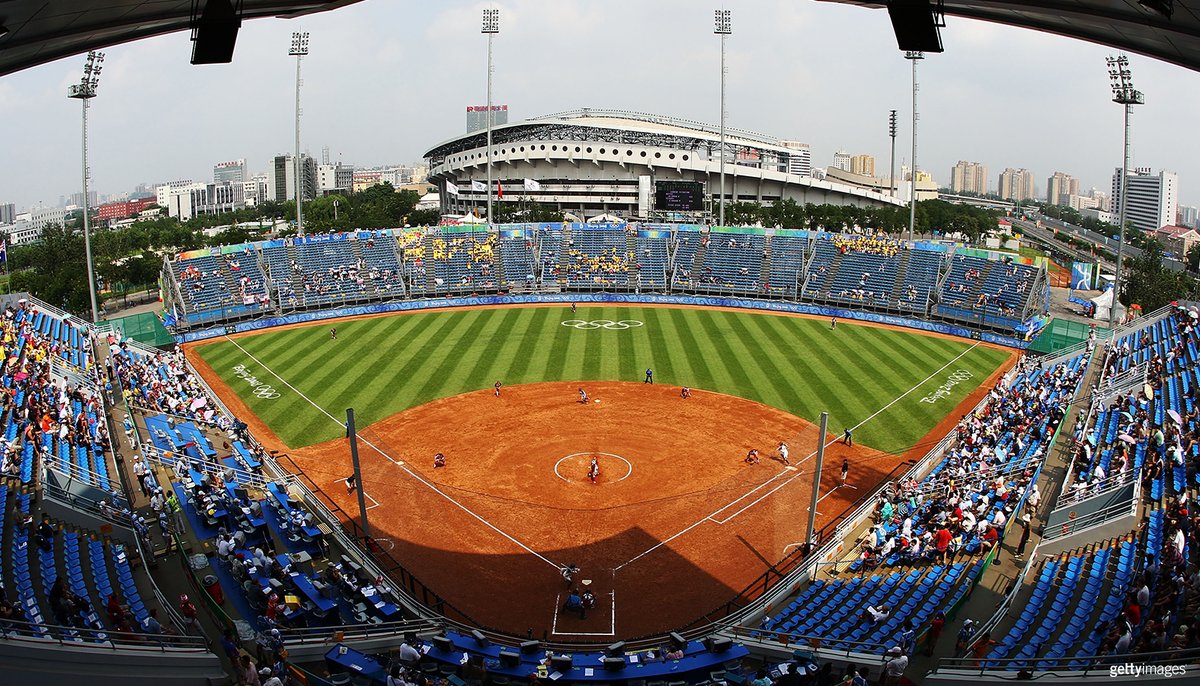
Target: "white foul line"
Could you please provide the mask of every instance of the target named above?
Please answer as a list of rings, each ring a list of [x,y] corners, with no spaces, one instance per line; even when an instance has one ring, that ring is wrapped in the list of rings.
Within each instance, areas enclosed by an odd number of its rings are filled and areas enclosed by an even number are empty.
[[[731,515],[722,519],[713,518],[719,513],[731,507],[787,473],[781,470],[776,475],[678,532],[663,540],[615,568],[619,570],[692,530],[707,521],[723,525],[806,473],[798,470],[782,482]],[[964,351],[908,390],[851,428],[851,431],[857,429],[887,409],[922,386],[977,347],[981,343],[977,341]],[[814,450],[796,464],[802,464],[816,455]],[[835,438],[826,443],[824,447],[834,444],[839,440]]]
[[[378,447],[359,435],[358,440],[370,447],[382,456],[401,468],[415,479],[456,506],[522,549],[545,562],[560,571],[564,567],[555,563],[543,556],[454,499],[420,476],[409,469],[404,463],[393,458]],[[260,360],[246,350],[226,334],[225,338],[252,360],[274,376],[290,389],[341,427],[345,429],[346,425],[301,392]]]

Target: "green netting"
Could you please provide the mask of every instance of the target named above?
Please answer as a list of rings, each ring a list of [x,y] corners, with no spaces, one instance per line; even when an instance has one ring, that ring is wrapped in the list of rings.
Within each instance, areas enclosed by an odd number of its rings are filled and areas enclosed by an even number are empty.
[[[1043,330],[1031,344],[1028,350],[1033,353],[1046,354],[1051,354],[1086,340],[1091,329],[1091,325],[1087,323],[1054,318]]]
[[[165,328],[159,318],[153,313],[146,312],[111,320],[115,328],[121,331],[124,337],[131,338],[141,343],[157,347],[164,347],[172,344],[176,341]]]

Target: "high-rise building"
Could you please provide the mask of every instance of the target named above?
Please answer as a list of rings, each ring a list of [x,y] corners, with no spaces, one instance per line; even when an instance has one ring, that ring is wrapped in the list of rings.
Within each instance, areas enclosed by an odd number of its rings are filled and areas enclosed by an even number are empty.
[[[318,177],[318,189],[323,194],[341,191],[348,193],[352,190],[354,167],[340,163],[318,165],[317,171]]]
[[[466,111],[466,116],[467,132],[470,133],[476,131],[487,129],[487,105],[477,105],[475,106],[467,106]],[[492,107],[493,114],[492,117],[492,124],[493,128],[508,123],[508,105],[493,105]]]
[[[245,207],[243,182],[225,182],[221,183],[195,183],[172,189],[169,195],[167,207],[170,216],[186,221],[198,215],[216,214],[233,211]]]
[[[1155,175],[1150,168],[1136,168],[1128,176],[1128,198],[1125,209],[1126,220],[1138,229],[1147,232],[1157,231],[1161,227],[1174,224],[1178,210],[1178,175],[1164,170]],[[1112,178],[1111,213],[1119,218],[1122,198],[1121,168],[1116,168]]]
[[[874,176],[875,172],[875,161],[873,156],[865,154],[859,154],[850,158],[850,172],[856,174],[867,176]]]
[[[1181,225],[1191,228],[1200,228],[1200,208],[1191,206],[1179,205],[1179,212]]]
[[[779,145],[793,152],[788,156],[786,172],[804,177],[812,177],[811,151],[809,144],[798,141],[790,140],[782,140]]]
[[[219,163],[214,166],[213,180],[215,184],[230,183],[239,184],[246,180],[247,176],[245,159],[238,159],[238,160]]]
[[[0,224],[10,224],[14,222],[16,217],[15,208],[15,204],[11,203],[0,203]]]
[[[851,169],[851,162],[852,156],[844,151],[838,150],[833,156],[833,160],[832,167],[838,169],[849,172]]]
[[[168,207],[170,195],[172,191],[192,185],[194,182],[190,180],[176,180],[155,186],[155,190],[156,204],[161,207],[166,208]]]
[[[296,189],[296,168],[294,154],[276,155],[269,165],[270,172],[268,176],[268,198],[277,202],[285,202],[289,200],[294,200]],[[318,187],[317,168],[316,161],[306,154],[302,154],[300,160],[301,172],[300,187],[302,198],[308,200],[315,199]]]
[[[955,193],[971,193],[984,196],[987,192],[987,167],[979,162],[969,162],[961,160],[952,168],[951,183],[951,191]]]
[[[77,192],[71,194],[67,200],[67,204],[77,207],[82,207],[83,203],[83,192]],[[88,206],[94,208],[99,204],[99,199],[96,191],[88,191]]]
[[[1069,205],[1071,196],[1079,196],[1079,181],[1071,175],[1056,171],[1048,178],[1046,199],[1048,203],[1058,205]]]
[[[248,206],[254,206],[269,198],[268,191],[268,174],[257,174],[242,182],[243,190],[243,198]]]
[[[1018,169],[1007,168],[1000,174],[998,193],[1001,199],[1017,201],[1018,202],[1034,198],[1034,178],[1032,172],[1023,168]]]

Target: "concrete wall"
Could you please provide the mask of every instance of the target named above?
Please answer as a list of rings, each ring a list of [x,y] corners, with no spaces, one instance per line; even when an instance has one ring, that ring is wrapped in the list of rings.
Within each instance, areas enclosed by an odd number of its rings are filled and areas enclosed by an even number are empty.
[[[4,665],[0,683],[13,685],[62,686],[166,686],[211,686],[228,682],[228,677],[223,671],[220,660],[215,654],[195,651],[177,651],[165,652],[149,647],[144,650],[115,650],[110,647],[29,639],[0,639],[0,665]]]

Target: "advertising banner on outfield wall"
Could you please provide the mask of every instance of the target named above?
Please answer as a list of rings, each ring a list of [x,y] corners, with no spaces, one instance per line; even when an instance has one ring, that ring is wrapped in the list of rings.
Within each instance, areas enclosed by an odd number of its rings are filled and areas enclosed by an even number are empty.
[[[534,295],[502,295],[399,301],[311,312],[305,312],[241,323],[230,327],[223,326],[180,334],[176,339],[181,343],[199,341],[235,333],[263,330],[288,324],[305,323],[335,318],[395,312],[442,309],[469,306],[552,303],[584,303],[673,304],[793,313],[877,323],[956,336],[1016,348],[1025,348],[1030,343],[1022,339],[950,325],[891,315],[803,304],[735,298],[626,294],[538,294]]]

